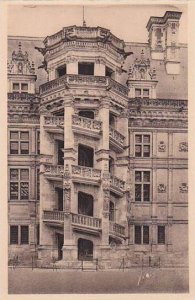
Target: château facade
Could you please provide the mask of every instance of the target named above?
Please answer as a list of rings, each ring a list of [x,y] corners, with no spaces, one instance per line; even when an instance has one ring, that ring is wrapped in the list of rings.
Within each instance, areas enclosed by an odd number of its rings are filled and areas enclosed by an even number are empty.
[[[163,265],[187,264],[188,252],[188,198],[187,167],[188,149],[187,126],[187,46],[178,42],[180,12],[167,11],[163,17],[151,17],[146,26],[149,37],[148,43],[125,42],[111,33],[110,30],[100,27],[76,26],[65,27],[58,32],[45,38],[19,37],[8,37],[8,179],[9,259],[16,255],[21,262],[30,261],[32,255],[37,255],[38,263],[48,265],[54,261],[65,266],[75,266],[83,260],[92,261],[97,258],[104,268],[116,266],[120,258],[125,258],[131,266],[145,259],[160,260]]]

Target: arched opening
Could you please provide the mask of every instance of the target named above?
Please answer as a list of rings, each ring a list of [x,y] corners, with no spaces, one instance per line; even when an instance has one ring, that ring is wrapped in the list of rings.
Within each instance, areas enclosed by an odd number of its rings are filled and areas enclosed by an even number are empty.
[[[78,214],[86,215],[89,216],[93,216],[93,197],[92,195],[81,192],[78,192]]]
[[[78,240],[78,260],[92,260],[93,258],[93,242],[89,240],[80,238]]]
[[[79,144],[78,147],[78,165],[82,166],[91,167],[93,168],[94,153],[94,149],[90,147]]]
[[[114,202],[110,201],[109,204],[109,220],[113,222],[115,221],[115,207]]]
[[[94,119],[94,112],[90,110],[83,110],[79,111],[79,116],[86,117],[84,118]]]

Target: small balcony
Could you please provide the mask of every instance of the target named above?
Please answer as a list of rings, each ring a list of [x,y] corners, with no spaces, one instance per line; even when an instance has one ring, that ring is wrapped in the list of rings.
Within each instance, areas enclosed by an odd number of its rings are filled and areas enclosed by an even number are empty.
[[[48,132],[55,133],[63,133],[64,119],[64,117],[62,116],[44,116],[44,127]]]
[[[85,215],[77,214],[72,213],[72,226],[73,226],[75,230],[80,231],[84,231],[94,233],[99,233],[101,230],[101,219],[90,216]]]
[[[125,138],[122,134],[112,127],[110,127],[109,129],[109,133],[110,141],[109,139],[110,145],[110,146],[114,148],[115,151],[119,153],[123,152],[123,148],[125,144]]]
[[[61,181],[62,181],[64,173],[64,165],[44,165],[44,171],[43,171],[46,178],[50,180]]]
[[[111,236],[120,238],[124,238],[125,236],[125,227],[116,223],[110,221],[109,228],[109,232]]]
[[[63,227],[64,221],[64,212],[62,211],[56,211],[44,210],[43,213],[42,217],[44,222],[45,222],[49,225],[54,226]]]
[[[120,196],[124,196],[123,195],[125,191],[125,182],[117,177],[116,176],[112,176],[111,174],[110,181],[110,188],[112,192]]]
[[[72,124],[73,132],[77,133],[78,134],[82,134],[93,137],[99,139],[102,127],[102,122],[101,122],[97,120],[87,118],[76,115],[73,115],[72,118]]]
[[[95,169],[90,167],[86,167],[77,165],[78,166],[72,165],[72,178],[73,182],[76,182],[85,184],[89,184],[98,185],[100,184],[101,176],[101,170]]]

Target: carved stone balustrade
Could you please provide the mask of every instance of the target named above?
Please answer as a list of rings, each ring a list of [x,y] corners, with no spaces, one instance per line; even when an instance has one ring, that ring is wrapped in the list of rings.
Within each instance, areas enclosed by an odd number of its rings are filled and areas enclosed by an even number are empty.
[[[102,126],[102,122],[101,122],[97,120],[87,118],[76,115],[73,115],[72,118],[72,123],[73,131],[76,133],[84,134],[89,135],[96,138],[100,138],[100,134]]]
[[[64,212],[62,211],[56,211],[44,210],[43,213],[43,220],[46,221],[57,222],[55,221],[59,222],[63,222],[64,220]]]
[[[98,230],[98,231],[101,230],[101,219],[85,215],[77,214],[73,214],[72,212],[72,224],[77,227],[93,229]]]
[[[89,87],[105,88],[109,87],[110,88],[115,92],[119,94],[121,94],[125,96],[128,96],[128,88],[117,82],[109,77],[104,76],[82,75],[65,75],[61,77],[48,82],[40,86],[40,95],[44,95],[52,93],[56,91],[64,89],[67,85],[71,88],[72,87],[78,87],[82,86]]]
[[[125,190],[125,182],[122,180],[115,176],[111,176],[110,179],[110,187],[112,191],[113,192],[120,196],[122,196]]]
[[[124,237],[125,235],[125,227],[116,223],[110,221],[109,226],[110,235],[111,234],[119,237]]]
[[[55,133],[63,133],[64,119],[64,117],[62,116],[44,116],[44,127],[48,132]]]
[[[101,170],[96,169],[88,167],[80,166],[78,166],[72,165],[72,179],[75,183],[76,182],[87,184],[91,184],[98,185],[100,184],[101,176]]]
[[[123,148],[125,144],[125,137],[119,132],[115,129],[111,127],[109,128],[110,144],[110,145],[114,147],[114,149],[118,152],[123,152]]]
[[[43,172],[46,177],[50,180],[52,180],[61,181],[63,177],[64,173],[64,166],[62,165],[44,165],[44,172]]]

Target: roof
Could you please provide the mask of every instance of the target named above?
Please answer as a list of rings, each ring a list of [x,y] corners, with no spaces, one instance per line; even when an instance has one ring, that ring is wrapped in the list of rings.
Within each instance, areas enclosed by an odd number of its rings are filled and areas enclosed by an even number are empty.
[[[132,51],[134,55],[128,56],[123,67],[128,72],[130,66],[136,58],[140,58],[141,51],[144,49],[145,57],[150,59],[151,67],[155,67],[156,71],[158,83],[157,86],[157,98],[168,99],[187,99],[188,88],[187,79],[188,75],[187,64],[187,58],[188,50],[186,44],[180,44],[180,75],[168,75],[166,72],[165,65],[163,60],[152,60],[151,58],[149,45],[146,43],[139,43],[127,42],[125,51]],[[29,61],[34,61],[35,67],[35,72],[37,75],[36,90],[38,91],[40,85],[47,81],[47,72],[43,69],[38,69],[38,67],[42,65],[43,58],[42,54],[35,49],[35,47],[44,47],[43,40],[42,38],[26,37],[12,37],[8,37],[8,59],[10,59],[13,51],[18,49],[18,44],[20,40],[21,42],[23,51],[27,51],[29,55]],[[121,77],[121,83],[125,85],[128,75],[127,73],[123,73]]]

